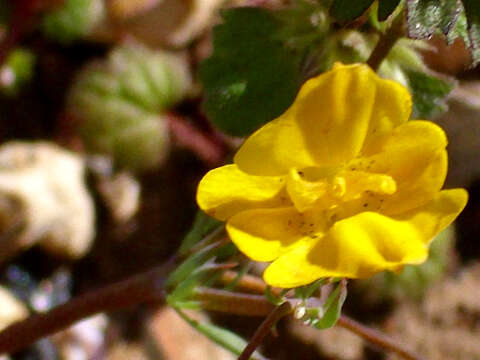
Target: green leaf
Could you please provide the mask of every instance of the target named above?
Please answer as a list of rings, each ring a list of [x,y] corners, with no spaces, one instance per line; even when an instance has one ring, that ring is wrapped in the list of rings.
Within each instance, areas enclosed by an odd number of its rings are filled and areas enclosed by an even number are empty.
[[[196,215],[192,226],[190,230],[187,234],[183,239],[178,253],[182,256],[187,254],[193,246],[203,239],[208,235],[215,232],[223,223],[209,216],[205,213],[203,211],[199,210]]]
[[[204,109],[213,124],[226,133],[236,136],[246,136],[267,122],[281,115],[293,101],[300,85],[300,54],[284,44],[278,35],[282,29],[282,22],[270,11],[264,9],[244,7],[222,11],[223,23],[215,27],[213,33],[214,53],[201,64],[199,76],[205,88]]]
[[[472,63],[474,66],[480,63],[480,2],[476,0],[407,0],[407,15],[408,33],[409,37],[418,39],[425,38],[429,38],[436,33],[443,33],[446,37],[449,44],[458,37],[463,39],[465,43],[469,48],[472,56]]]
[[[295,288],[295,297],[306,300],[307,299],[312,296],[315,291],[316,291],[323,285],[328,281],[325,277],[324,279],[320,279],[308,285]]]
[[[361,16],[372,4],[374,0],[335,0],[330,10],[331,15],[340,21],[344,22],[353,20]]]
[[[410,37],[417,38],[429,38],[436,32],[440,31],[447,35],[452,28],[453,28],[461,11],[461,4],[456,0],[407,0],[407,11],[408,33]]]
[[[285,302],[284,296],[288,290],[289,289],[283,289],[281,293],[278,295],[274,294],[271,290],[271,286],[267,286],[265,290],[264,294],[267,300],[271,303],[277,306],[278,306]]]
[[[405,70],[405,74],[407,77],[409,87],[412,93],[413,101],[413,107],[412,118],[430,118],[446,109],[445,99],[452,89],[454,85],[453,81],[448,81],[428,74],[423,72],[409,70]]]
[[[222,244],[218,242],[209,245],[199,251],[188,258],[171,273],[168,278],[166,282],[166,286],[168,287],[176,285],[188,278],[191,274],[201,266],[211,259],[221,250]]]
[[[480,63],[480,1],[476,0],[462,0],[466,15],[468,26],[468,34],[470,42],[470,48],[472,56],[474,66]]]
[[[400,2],[400,0],[379,0],[378,9],[378,19],[379,21],[383,21],[387,19],[394,11],[396,9]]]
[[[319,329],[324,329],[329,328],[335,325],[337,321],[341,314],[342,307],[347,295],[346,281],[342,280],[337,286],[335,290],[331,293],[326,302],[323,308],[325,312],[323,316],[320,320],[313,325]]]
[[[242,353],[243,349],[247,346],[247,342],[242,338],[236,334],[228,330],[213,324],[205,322],[201,323],[189,317],[183,312],[178,309],[175,309],[180,316],[189,324],[198,331],[214,342],[238,356]],[[263,356],[256,351],[255,351],[250,358],[252,360],[266,360]]]
[[[184,280],[179,283],[175,288],[167,297],[167,303],[175,307],[183,308],[182,305],[191,303],[191,300],[189,300],[193,294],[194,290],[197,286],[207,286],[211,283],[217,281],[221,273],[217,269],[204,266],[197,269],[192,273]]]

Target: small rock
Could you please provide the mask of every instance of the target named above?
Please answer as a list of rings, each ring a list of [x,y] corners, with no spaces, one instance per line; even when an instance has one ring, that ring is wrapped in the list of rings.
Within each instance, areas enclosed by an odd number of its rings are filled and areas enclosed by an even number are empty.
[[[0,262],[20,251],[38,242],[41,246],[53,253],[72,258],[79,258],[87,252],[94,237],[94,206],[85,186],[84,179],[85,164],[80,156],[65,150],[54,144],[45,142],[26,142],[14,141],[0,146],[0,233],[2,237],[0,243]]]
[[[26,306],[19,300],[8,290],[5,288],[0,286],[0,330],[2,330],[11,324],[18,321],[22,320],[27,317],[29,313]]]

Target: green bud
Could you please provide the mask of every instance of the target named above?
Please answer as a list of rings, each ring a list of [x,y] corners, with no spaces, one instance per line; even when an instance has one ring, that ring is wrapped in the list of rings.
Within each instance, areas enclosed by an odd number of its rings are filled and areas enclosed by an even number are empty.
[[[0,91],[8,95],[15,95],[23,84],[27,82],[32,78],[35,61],[35,55],[28,50],[20,48],[17,48],[9,54],[4,65],[0,67]]]
[[[103,0],[65,0],[64,4],[60,7],[50,12],[43,18],[42,29],[46,36],[59,42],[67,44],[87,35],[104,19],[106,11]]]
[[[98,152],[111,155],[119,166],[137,170],[145,170],[159,166],[166,157],[169,147],[169,135],[168,126],[161,112],[183,99],[190,85],[190,79],[186,64],[173,55],[158,51],[153,51],[137,45],[130,45],[115,48],[105,61],[92,63],[79,75],[69,95],[68,107],[70,112],[81,120],[80,132],[89,151]]]

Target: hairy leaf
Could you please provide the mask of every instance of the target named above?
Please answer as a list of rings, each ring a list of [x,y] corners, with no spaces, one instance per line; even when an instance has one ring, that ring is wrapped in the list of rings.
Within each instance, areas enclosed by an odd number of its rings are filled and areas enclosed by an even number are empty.
[[[387,19],[394,11],[396,9],[400,2],[400,0],[380,0],[378,6],[378,19],[379,21],[383,21]]]
[[[335,0],[330,9],[330,14],[340,21],[350,21],[355,19],[362,15],[372,4],[374,0]]]
[[[265,123],[282,114],[293,101],[300,83],[300,54],[285,45],[277,35],[281,30],[281,22],[268,10],[256,8],[237,8],[227,10],[222,13],[223,23],[215,28],[213,36],[214,50],[213,55],[201,64],[200,71],[200,78],[205,88],[206,98],[203,107],[213,124],[228,134],[236,136],[246,136]]]
[[[407,77],[410,90],[411,88],[413,99],[413,118],[429,118],[445,110],[445,99],[452,89],[454,85],[452,81],[448,81],[423,72],[407,70],[405,72]]]
[[[471,52],[473,65],[477,65],[480,61],[480,2],[477,0],[407,0],[407,13],[408,33],[409,37],[418,39],[425,38],[430,38],[433,34],[442,33],[446,36],[448,42],[450,43],[458,37],[462,39],[469,48]]]
[[[319,329],[324,329],[329,328],[335,325],[337,321],[341,314],[342,307],[347,295],[346,281],[342,280],[337,286],[335,290],[331,293],[324,306],[325,312],[323,316],[314,326]]]

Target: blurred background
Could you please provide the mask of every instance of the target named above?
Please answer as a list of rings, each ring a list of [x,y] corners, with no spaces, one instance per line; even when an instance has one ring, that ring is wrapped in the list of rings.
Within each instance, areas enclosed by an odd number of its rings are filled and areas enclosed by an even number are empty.
[[[260,124],[246,108],[240,115],[248,118],[242,127],[217,119],[234,110],[227,108],[241,83],[234,83],[226,95],[218,91],[215,81],[230,78],[244,63],[231,65],[214,46],[226,41],[234,47],[265,29],[255,24],[243,35],[241,24],[227,35],[212,36],[212,29],[223,21],[219,10],[241,6],[254,6],[274,10],[290,9],[292,0],[0,0],[0,329],[34,312],[42,312],[77,295],[155,266],[171,257],[192,224],[196,212],[195,195],[197,183],[207,170],[228,162],[244,136]],[[406,268],[402,275],[382,274],[367,281],[349,282],[349,296],[343,312],[366,324],[382,329],[429,359],[480,359],[480,69],[469,67],[471,59],[463,41],[458,39],[448,46],[441,36],[435,36],[415,48],[417,60],[454,88],[443,102],[425,100],[436,111],[416,111],[442,125],[449,137],[449,171],[446,187],[466,187],[470,194],[470,202],[455,224],[443,232],[433,244],[430,260],[420,268]],[[139,307],[107,315],[97,315],[9,357],[18,360],[145,359],[236,359],[194,330],[165,305]],[[317,331],[289,318],[279,323],[277,337],[271,335],[262,346],[262,353],[269,359],[395,359],[341,328]],[[326,38],[339,41],[331,60],[353,61],[372,46],[361,21],[351,25],[350,34],[324,31],[316,49],[326,49]],[[249,339],[262,320],[211,313],[196,313],[191,316],[221,324]],[[309,35],[302,18],[313,28],[324,20],[313,17],[318,11],[304,6],[289,14],[288,30],[298,35],[296,50]],[[265,95],[277,92],[287,104],[299,86],[274,85],[290,72],[289,58],[278,57],[277,73],[258,75],[272,78]],[[302,75],[304,79],[328,66],[324,55],[316,53],[317,58],[302,58]],[[273,47],[244,60],[258,65],[276,51]],[[382,70],[387,77],[399,76],[393,57],[388,68]],[[264,102],[268,116],[279,112]],[[430,93],[446,92],[437,84]],[[335,31],[335,24],[328,23],[328,31]]]

